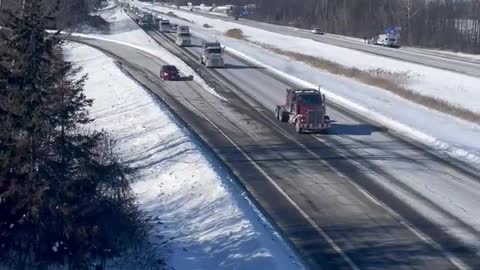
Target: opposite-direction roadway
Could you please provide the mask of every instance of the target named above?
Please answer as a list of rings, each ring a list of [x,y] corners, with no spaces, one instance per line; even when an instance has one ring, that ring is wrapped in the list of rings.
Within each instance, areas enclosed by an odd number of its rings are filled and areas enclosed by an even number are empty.
[[[274,105],[282,103],[286,88],[296,86],[242,60],[226,54],[226,67],[222,69],[207,69],[198,63],[201,40],[194,39],[195,46],[181,49],[172,44],[170,36],[147,30],[160,44],[192,66],[224,99],[212,95],[193,81],[166,82],[159,79],[158,73],[163,61],[138,49],[106,41],[90,39],[75,40],[98,48],[116,59],[123,70],[171,108],[179,118],[196,133],[229,168],[259,207],[296,250],[310,269],[480,269],[480,261],[471,249],[447,233],[440,224],[434,224],[418,212],[416,206],[395,197],[382,182],[401,189],[421,202],[445,215],[449,215],[431,201],[404,184],[405,179],[446,181],[455,185],[458,179],[477,181],[478,171],[455,161],[442,159],[428,150],[362,118],[346,109],[334,104],[329,104],[329,113],[336,122],[329,134],[323,135],[307,134],[298,136],[292,127],[276,121],[273,114]],[[457,226],[469,232],[475,229],[458,219]]]
[[[464,56],[426,50],[422,50],[411,47],[403,47],[399,49],[366,44],[360,40],[338,35],[331,34],[319,35],[313,34],[308,30],[260,22],[244,19],[240,19],[236,21],[231,18],[224,15],[218,15],[214,13],[191,11],[185,9],[181,9],[182,12],[189,12],[198,15],[230,22],[238,23],[243,25],[265,30],[275,33],[297,37],[311,39],[323,43],[340,47],[357,50],[359,51],[418,64],[457,72],[473,76],[480,76],[480,59],[469,58],[468,56]]]

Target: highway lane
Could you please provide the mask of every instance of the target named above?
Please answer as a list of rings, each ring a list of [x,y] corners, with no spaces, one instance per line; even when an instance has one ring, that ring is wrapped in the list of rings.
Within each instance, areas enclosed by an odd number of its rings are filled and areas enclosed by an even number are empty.
[[[167,100],[169,104],[214,150],[239,178],[266,213],[299,251],[301,255],[312,268],[325,269],[373,269],[454,269],[451,263],[439,252],[423,241],[404,225],[402,220],[379,205],[355,186],[352,181],[374,182],[363,169],[354,164],[351,157],[345,156],[335,148],[316,140],[314,136],[297,136],[289,126],[279,126],[271,117],[269,102],[274,103],[279,100],[288,84],[268,76],[261,70],[227,58],[230,68],[219,70],[226,73],[231,72],[234,77],[247,77],[238,81],[242,86],[251,81],[247,88],[235,89],[236,85],[228,85],[218,90],[221,95],[228,97],[229,102],[225,102],[210,95],[192,82],[162,82],[158,80],[157,73],[162,62],[144,53],[124,46],[97,41],[88,42],[110,52],[129,68],[132,75],[152,91]],[[448,241],[455,249],[459,246],[447,238],[443,239],[440,230],[420,217],[413,211],[406,216],[410,219],[417,219],[428,226],[427,231],[439,233],[438,239]],[[321,230],[317,230],[266,177],[274,181]],[[332,111],[336,119],[359,123],[359,121]],[[236,90],[246,91],[248,87],[251,97],[240,98]],[[361,122],[372,133],[382,134],[381,130]],[[476,263],[466,254],[458,254],[470,264]],[[263,101],[255,103],[257,93],[264,93]],[[410,209],[409,207],[397,202],[396,208]],[[339,125],[334,131],[346,135]],[[382,189],[375,186],[368,190],[378,189],[377,193],[382,193]],[[392,154],[394,160],[399,158]]]
[[[480,187],[478,169],[466,168],[452,160],[444,160],[414,144],[403,141],[386,131],[381,127],[377,127],[334,106],[330,115],[337,121],[328,139],[321,135],[311,136],[316,140],[337,151],[331,165],[343,172],[343,165],[335,159],[339,156],[346,157],[365,173],[370,180],[374,180],[376,184],[386,188],[389,192],[374,194],[378,198],[382,198],[382,201],[389,201],[390,192],[399,190],[417,202],[421,202],[430,211],[438,213],[446,220],[440,226],[459,228],[477,237],[472,242],[480,241],[479,234],[479,227],[471,220],[467,222],[457,217],[458,209],[444,209],[445,205],[444,199],[431,200],[430,188],[434,191],[436,185],[448,185],[452,191],[458,192],[468,200],[480,205],[480,192],[472,191],[472,187]],[[226,68],[216,70],[251,98],[262,105],[259,110],[271,113],[276,104],[280,104],[283,100],[285,88],[296,86],[249,64],[230,55],[226,55]],[[377,188],[366,180],[352,174],[351,178],[369,191]],[[193,40],[197,46],[188,49],[199,57],[201,40]],[[435,237],[440,242],[449,240],[435,232]],[[408,217],[409,212],[401,209],[395,209]],[[414,189],[425,185],[428,191]],[[306,140],[305,144],[316,145]],[[322,156],[322,150],[318,150],[317,153]],[[328,154],[325,159],[333,159]],[[394,204],[399,202],[390,202]],[[471,217],[462,217],[467,219]]]
[[[201,12],[192,12],[195,14],[211,18],[242,24],[248,26],[257,28],[276,33],[310,39],[327,44],[356,50],[385,57],[443,69],[457,72],[474,76],[480,76],[480,61],[465,57],[435,53],[429,53],[420,51],[410,48],[403,48],[397,49],[371,45],[351,39],[336,35],[328,34],[322,36],[313,34],[306,30],[271,24],[242,19],[235,21],[231,18],[224,16]],[[181,9],[184,12],[191,12],[191,11]]]

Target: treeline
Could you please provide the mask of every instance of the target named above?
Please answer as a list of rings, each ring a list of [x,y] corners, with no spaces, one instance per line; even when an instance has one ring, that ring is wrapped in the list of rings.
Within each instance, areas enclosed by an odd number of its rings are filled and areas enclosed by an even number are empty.
[[[41,5],[39,7],[43,12],[47,13],[50,11],[56,11],[50,15],[52,15],[52,19],[49,23],[49,28],[63,29],[72,27],[81,24],[87,24],[95,26],[102,26],[104,23],[97,16],[93,16],[89,14],[93,8],[99,6],[102,0],[43,0]],[[22,13],[22,8],[23,4],[31,0],[0,0],[0,9],[14,12],[18,14]],[[5,13],[0,14],[0,18],[3,22],[6,20]]]
[[[386,26],[402,26],[402,45],[410,45],[453,50],[476,53],[480,53],[480,1],[476,0],[375,0],[224,0],[190,0],[185,2],[212,4],[235,4],[244,5],[253,3],[257,5],[257,8],[250,18],[257,20],[306,28],[320,27],[327,32],[358,37],[371,37],[382,32]]]
[[[54,265],[60,265],[65,269],[88,269],[92,262],[102,261],[118,255],[143,240],[146,230],[129,184],[133,175],[131,169],[118,160],[112,150],[112,141],[106,132],[90,131],[86,125],[92,121],[87,112],[92,102],[83,92],[85,76],[78,79],[80,70],[64,60],[62,53],[62,40],[59,35],[46,33],[45,29],[50,22],[50,14],[43,13],[44,0],[25,1],[22,13],[5,12],[6,26],[0,32],[0,260],[0,269],[46,269]]]

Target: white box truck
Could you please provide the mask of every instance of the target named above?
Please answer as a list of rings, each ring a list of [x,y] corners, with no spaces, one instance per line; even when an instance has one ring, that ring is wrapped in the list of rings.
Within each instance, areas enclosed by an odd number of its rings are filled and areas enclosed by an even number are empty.
[[[176,45],[181,46],[179,47],[186,46],[191,46],[191,37],[190,33],[183,33],[177,32],[176,37]]]
[[[170,20],[161,19],[160,22],[160,31],[163,32],[168,33],[172,31],[172,27],[169,21]]]
[[[395,48],[399,47],[399,43],[401,27],[389,27],[384,30],[384,33],[379,34],[378,36],[374,37],[367,42],[370,44],[372,44]]]
[[[223,52],[223,48],[222,48],[220,43],[218,42],[204,42],[202,48],[202,53],[200,58],[200,62],[207,67],[223,67],[224,65]]]

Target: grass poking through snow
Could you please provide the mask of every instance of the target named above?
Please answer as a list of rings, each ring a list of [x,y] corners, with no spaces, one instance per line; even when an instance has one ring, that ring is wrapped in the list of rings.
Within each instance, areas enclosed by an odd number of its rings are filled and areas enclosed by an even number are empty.
[[[254,43],[260,46],[278,54],[307,64],[313,67],[328,71],[330,73],[354,79],[366,84],[384,89],[401,97],[434,110],[455,116],[462,119],[476,123],[480,123],[480,114],[451,104],[445,101],[436,98],[423,95],[406,87],[408,81],[412,79],[412,75],[408,72],[393,72],[381,69],[372,69],[367,71],[344,66],[335,62],[305,54],[284,50],[269,45]]]
[[[225,32],[225,35],[228,37],[238,39],[245,39],[245,37],[242,30],[237,28],[233,28],[235,29],[230,29]]]

